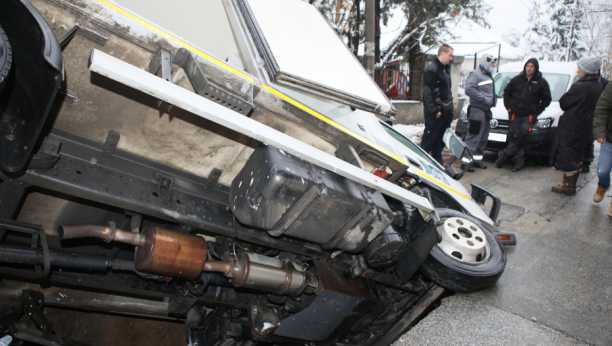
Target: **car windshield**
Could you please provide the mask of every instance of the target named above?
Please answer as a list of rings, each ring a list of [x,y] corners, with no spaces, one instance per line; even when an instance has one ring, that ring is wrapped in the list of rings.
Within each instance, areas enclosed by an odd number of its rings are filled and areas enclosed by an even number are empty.
[[[551,92],[552,101],[558,101],[565,92],[571,75],[566,74],[544,73],[543,72],[543,76],[546,80],[550,86]],[[503,97],[503,91],[511,79],[520,72],[503,72],[498,74],[494,77],[495,83],[495,91],[498,97]]]
[[[405,146],[413,152],[417,154],[424,159],[430,164],[443,170],[444,170],[439,164],[438,162],[434,160],[418,146],[409,139],[400,133],[395,130],[391,127],[383,122],[381,123],[388,134]]]

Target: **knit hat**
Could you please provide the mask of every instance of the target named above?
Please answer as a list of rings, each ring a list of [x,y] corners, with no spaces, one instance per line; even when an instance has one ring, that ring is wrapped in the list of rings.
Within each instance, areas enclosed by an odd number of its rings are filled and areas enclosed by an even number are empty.
[[[592,56],[588,57],[584,57],[580,59],[577,63],[578,68],[587,74],[594,74],[598,73],[601,68],[603,62],[601,57],[597,56]]]

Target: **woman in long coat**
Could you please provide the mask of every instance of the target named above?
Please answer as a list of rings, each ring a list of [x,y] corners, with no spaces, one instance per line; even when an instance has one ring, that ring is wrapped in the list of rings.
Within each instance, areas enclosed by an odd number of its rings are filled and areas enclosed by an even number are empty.
[[[582,168],[585,149],[591,139],[593,116],[597,101],[602,91],[602,87],[598,75],[603,60],[599,57],[584,57],[577,62],[579,80],[575,82],[559,101],[560,106],[564,113],[560,118],[555,143],[551,157],[556,163],[556,168],[563,171],[563,180],[562,184],[552,187],[552,191],[570,196],[575,194],[577,179]]]

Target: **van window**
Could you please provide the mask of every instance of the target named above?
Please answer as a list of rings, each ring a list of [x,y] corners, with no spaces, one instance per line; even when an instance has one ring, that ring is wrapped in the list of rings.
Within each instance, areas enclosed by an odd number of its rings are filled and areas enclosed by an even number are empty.
[[[433,159],[418,146],[409,139],[400,133],[393,129],[393,128],[382,121],[380,122],[387,133],[393,137],[393,138],[424,159],[430,164],[440,169],[444,170],[444,167],[440,166],[438,162]]]
[[[550,86],[551,92],[552,101],[558,101],[565,92],[571,75],[565,74],[543,73],[543,76],[546,80]],[[498,97],[503,97],[503,91],[511,79],[516,76],[519,72],[503,72],[498,74],[494,77],[495,83],[495,91]]]
[[[502,98],[503,96],[503,92],[506,87],[511,79],[516,76],[520,72],[502,72],[504,73],[499,73],[494,77],[495,85],[495,92],[497,96],[498,97]]]
[[[552,101],[558,101],[565,92],[566,92],[568,83],[570,79],[570,75],[564,74],[558,74],[544,73],[543,76],[547,81],[551,89],[551,93]]]

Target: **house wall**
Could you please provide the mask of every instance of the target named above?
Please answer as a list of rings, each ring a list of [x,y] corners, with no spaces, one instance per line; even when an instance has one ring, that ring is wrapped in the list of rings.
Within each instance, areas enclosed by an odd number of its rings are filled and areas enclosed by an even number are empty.
[[[403,124],[407,125],[412,124],[420,124],[424,123],[424,118],[423,103],[420,101],[391,101],[397,111],[395,118],[393,121],[394,124]],[[454,119],[457,119],[462,108],[465,100],[463,99],[455,99],[455,110]]]

